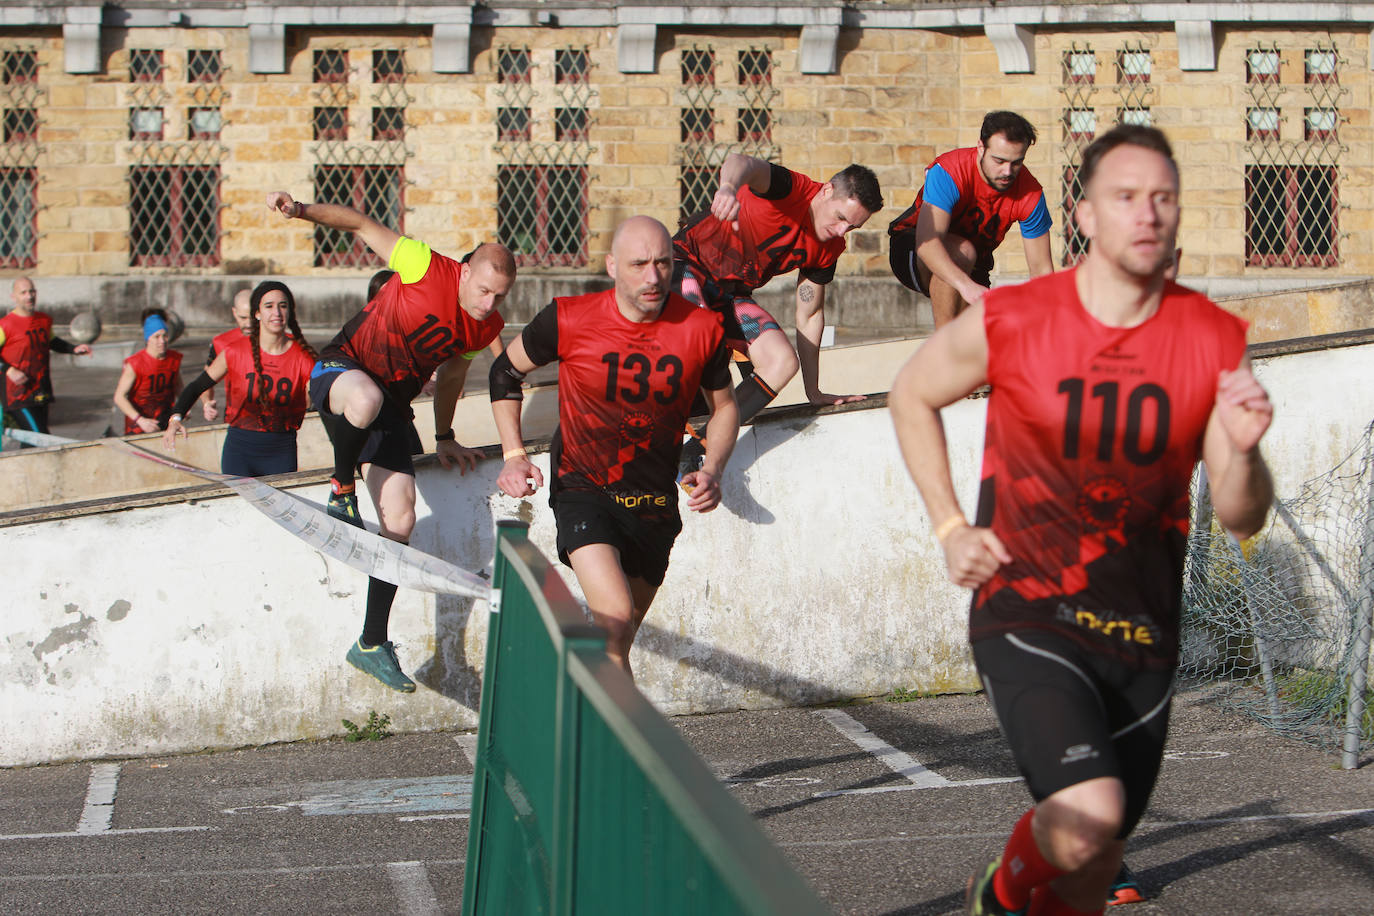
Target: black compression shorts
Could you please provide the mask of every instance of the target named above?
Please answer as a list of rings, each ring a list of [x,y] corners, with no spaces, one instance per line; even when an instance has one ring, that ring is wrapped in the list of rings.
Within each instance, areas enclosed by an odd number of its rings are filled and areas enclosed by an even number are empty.
[[[424,454],[424,449],[412,420],[413,414],[409,408],[398,404],[382,386],[378,384],[383,396],[383,404],[378,416],[369,427],[370,434],[358,460],[358,465],[374,464],[385,469],[414,476],[413,456]],[[317,362],[312,371],[308,389],[312,407],[318,411],[323,425],[333,442],[332,426],[340,420],[328,410],[329,393],[333,384],[343,372],[353,369],[366,372],[357,363],[345,358],[332,357]]]
[[[1172,693],[1173,671],[1139,671],[1089,650],[1068,639],[1044,630],[1020,630],[983,639],[973,643],[974,658],[989,698],[1018,765],[1037,803],[1062,789],[1099,777],[1117,777],[1125,786],[1126,804],[1120,839],[1128,836],[1145,811],[1162,760]]]
[[[672,547],[682,527],[680,519],[674,516],[647,519],[601,491],[559,489],[551,500],[557,527],[556,544],[560,560],[570,567],[569,553],[591,544],[607,544],[619,550],[621,566],[627,577],[641,579],[655,587],[661,585],[665,576]]]

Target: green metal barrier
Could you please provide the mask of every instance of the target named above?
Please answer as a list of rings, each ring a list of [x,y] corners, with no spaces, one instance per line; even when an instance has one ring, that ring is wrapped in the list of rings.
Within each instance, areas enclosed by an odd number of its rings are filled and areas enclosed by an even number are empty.
[[[604,655],[605,631],[588,623],[557,572],[528,540],[526,524],[502,521],[499,526],[462,912],[487,916],[605,914],[799,916],[830,913],[742,807],[725,790],[675,730]]]

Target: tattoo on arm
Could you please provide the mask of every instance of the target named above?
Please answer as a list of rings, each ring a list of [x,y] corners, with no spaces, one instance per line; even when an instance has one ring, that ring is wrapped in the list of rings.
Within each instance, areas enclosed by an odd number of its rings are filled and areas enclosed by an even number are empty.
[[[798,298],[803,302],[809,303],[813,301],[815,297],[815,286],[809,282],[805,281],[798,287]]]

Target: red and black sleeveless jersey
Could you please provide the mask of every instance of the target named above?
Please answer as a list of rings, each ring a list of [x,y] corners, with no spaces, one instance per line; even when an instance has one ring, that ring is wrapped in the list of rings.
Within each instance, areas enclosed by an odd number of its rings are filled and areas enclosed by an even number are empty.
[[[17,407],[33,403],[44,403],[50,399],[48,377],[53,320],[48,314],[36,311],[27,316],[11,311],[0,318],[0,360],[24,373],[28,378],[24,384],[18,386],[6,376],[3,382],[4,404],[8,407]]]
[[[498,336],[505,323],[496,311],[480,323],[461,309],[458,302],[461,263],[432,251],[424,275],[415,282],[397,282],[397,277],[385,284],[374,299],[345,325],[321,354],[322,359],[340,355],[360,365],[398,404],[410,404],[438,366],[458,354],[481,350]],[[396,247],[416,244],[413,240],[402,238]]]
[[[1002,242],[1013,223],[1027,220],[1043,197],[1043,188],[1027,168],[1023,168],[1007,191],[997,191],[981,176],[977,159],[977,147],[954,149],[942,154],[927,166],[927,170],[939,165],[948,175],[958,190],[958,199],[950,210],[950,233],[968,239],[982,255],[990,255]],[[925,195],[924,187],[911,206],[889,225],[888,236],[914,231]]]
[[[774,277],[799,268],[804,278],[822,285],[833,280],[835,264],[847,245],[843,236],[823,243],[816,236],[809,205],[824,185],[800,174],[773,164],[767,195],[757,195],[747,187],[739,190],[738,230],[733,223],[720,221],[707,210],[688,219],[674,238],[674,258],[687,261],[725,288],[759,289]]]
[[[684,428],[695,395],[702,387],[715,391],[731,384],[720,316],[672,294],[656,321],[640,323],[629,321],[618,310],[613,289],[581,296],[553,299],[521,333],[528,358],[540,365],[559,359],[559,424],[553,450],[556,465],[553,489],[598,489],[646,515],[677,516],[676,475]]]
[[[239,339],[246,339],[247,335],[237,327],[220,333],[213,338],[210,344],[206,361],[206,366],[212,364],[218,355]]]
[[[308,381],[315,362],[294,340],[284,353],[276,355],[261,352],[262,372],[258,372],[253,360],[251,341],[245,336],[230,345],[224,352],[227,368],[225,377],[226,393],[225,421],[231,426],[248,430],[270,432],[285,432],[299,429],[308,406]],[[266,391],[266,408],[259,400],[262,391]]]
[[[977,524],[991,527],[1015,558],[974,594],[970,638],[1026,627],[1048,628],[1150,668],[1176,663],[1184,551],[1189,527],[1189,485],[1215,401],[1219,372],[1239,367],[1245,352],[1245,323],[1191,290],[1169,283],[1156,314],[1135,328],[1111,328],[1093,319],[1079,302],[1073,269],[989,292],[984,299],[990,393]]]
[[[127,398],[141,416],[157,420],[161,426],[166,424],[178,391],[177,381],[183,356],[178,350],[168,350],[162,359],[154,359],[145,348],[124,360],[124,364],[133,370],[135,378]],[[130,435],[142,432],[137,423],[125,417],[125,434]]]

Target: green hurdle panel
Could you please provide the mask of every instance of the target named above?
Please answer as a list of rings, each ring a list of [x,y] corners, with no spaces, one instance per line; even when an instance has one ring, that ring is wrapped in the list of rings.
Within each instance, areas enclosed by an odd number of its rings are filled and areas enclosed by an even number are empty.
[[[464,915],[597,914],[800,916],[830,913],[745,810],[724,789],[676,731],[605,655],[605,631],[588,623],[560,576],[528,539],[525,523],[499,522],[463,900]]]

